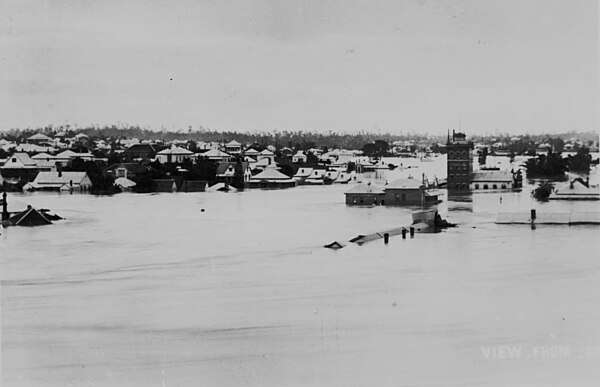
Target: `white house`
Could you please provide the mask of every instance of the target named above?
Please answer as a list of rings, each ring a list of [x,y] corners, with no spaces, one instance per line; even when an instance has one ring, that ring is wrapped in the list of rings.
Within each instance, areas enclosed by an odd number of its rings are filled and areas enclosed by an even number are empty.
[[[234,140],[233,140],[226,144],[225,143],[224,149],[226,153],[232,154],[232,155],[241,153],[241,144],[238,142]]]
[[[156,159],[161,163],[182,163],[187,159],[191,159],[194,157],[194,153],[188,150],[172,144],[171,148],[164,149],[156,154]]]
[[[36,162],[26,153],[15,153],[11,156],[10,156],[2,167],[2,169],[36,169],[37,167]]]
[[[92,183],[86,172],[39,172],[34,181],[25,185],[22,189],[29,190],[74,190],[85,191],[91,188]]]
[[[235,174],[236,162],[221,162],[217,167],[216,175],[218,182],[226,182],[230,183],[234,178]],[[252,173],[248,163],[244,161],[241,165],[243,173],[244,182],[249,182],[252,176]]]
[[[307,157],[302,151],[298,151],[297,153],[293,155],[292,160],[293,163],[306,163],[307,161]]]
[[[43,144],[48,144],[52,143],[53,139],[41,133],[37,133],[27,138],[27,142],[34,144],[42,145]]]

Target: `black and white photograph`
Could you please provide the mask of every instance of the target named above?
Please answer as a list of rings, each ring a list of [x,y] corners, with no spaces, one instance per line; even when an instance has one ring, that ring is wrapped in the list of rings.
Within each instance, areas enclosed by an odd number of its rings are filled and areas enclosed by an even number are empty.
[[[408,387],[597,386],[600,381],[600,43],[599,0],[2,0],[0,8],[0,386],[207,386],[211,387],[360,386]]]

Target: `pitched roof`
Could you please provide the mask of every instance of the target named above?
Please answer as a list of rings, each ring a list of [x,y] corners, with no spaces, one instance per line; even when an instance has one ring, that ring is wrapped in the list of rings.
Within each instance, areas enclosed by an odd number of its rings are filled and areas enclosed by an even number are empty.
[[[51,141],[53,140],[49,137],[41,133],[37,133],[33,135],[29,137],[28,136],[28,140],[40,140],[47,141]]]
[[[360,183],[359,183],[351,189],[345,192],[345,194],[363,194],[367,193],[376,194],[384,194],[384,192],[382,188],[370,184]]]
[[[274,156],[274,153],[267,149],[265,149],[259,153],[260,155],[267,156]]]
[[[235,170],[236,164],[236,162],[222,162],[217,165],[216,175],[223,175],[227,171],[230,166]],[[248,169],[249,162],[242,162],[242,169],[243,171],[247,169]]]
[[[258,151],[252,148],[250,148],[246,150],[243,152],[247,155],[258,155],[259,153]]]
[[[9,223],[15,226],[19,225],[22,226],[34,226],[51,224],[52,222],[46,218],[43,214],[32,207],[29,207],[28,209],[20,213],[15,215],[8,219]]]
[[[229,154],[224,152],[217,149],[212,149],[200,154],[200,156],[205,157],[232,157]]]
[[[398,179],[385,187],[385,189],[420,189],[422,185],[422,184],[419,180],[413,179]]]
[[[149,153],[155,153],[156,151],[155,147],[151,144],[145,143],[136,143],[138,144],[133,144],[126,149],[125,148],[124,153],[129,153],[133,152],[138,153],[144,152]]]
[[[277,169],[273,168],[265,168],[262,172],[256,175],[251,177],[252,180],[288,180],[291,178],[290,177],[278,171]]]
[[[71,180],[74,183],[81,183],[83,179],[87,176],[86,172],[80,172],[66,171],[61,173],[57,172],[39,172],[35,179],[33,183],[36,184],[69,184]]]
[[[31,159],[36,160],[41,160],[52,159],[55,157],[46,153],[39,153],[31,157]]]
[[[55,157],[58,158],[62,159],[67,158],[74,158],[79,156],[79,154],[71,150],[66,150],[56,155]]]
[[[241,145],[240,143],[234,140],[233,140],[228,143],[224,145],[227,147],[240,147]]]
[[[579,179],[572,180],[574,181],[564,183],[557,188],[552,196],[571,195],[599,195],[598,187],[586,187],[584,183]]]
[[[491,170],[484,171],[474,171],[472,181],[475,182],[512,182],[513,178],[512,179],[512,175],[509,171]]]
[[[17,152],[12,155],[9,159],[10,160],[11,158],[15,158],[21,163],[25,166],[36,166],[36,165],[35,161],[31,159],[31,158],[27,153],[23,153]]]
[[[159,155],[191,155],[194,153],[193,152],[175,145],[171,145],[173,146],[170,148],[165,149],[157,153]]]

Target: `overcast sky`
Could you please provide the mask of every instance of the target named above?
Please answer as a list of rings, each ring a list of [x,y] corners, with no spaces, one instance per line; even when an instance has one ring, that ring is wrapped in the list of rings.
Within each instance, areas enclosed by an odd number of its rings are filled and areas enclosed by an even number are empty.
[[[221,130],[284,130],[416,132],[442,133],[459,125],[467,132],[555,132],[567,130],[599,130],[598,4],[596,0],[476,0],[468,1],[400,0],[380,1],[296,0],[90,1],[60,0],[44,1],[4,0],[0,2],[0,70],[0,129],[68,123],[76,125],[125,123],[169,129],[206,128]]]

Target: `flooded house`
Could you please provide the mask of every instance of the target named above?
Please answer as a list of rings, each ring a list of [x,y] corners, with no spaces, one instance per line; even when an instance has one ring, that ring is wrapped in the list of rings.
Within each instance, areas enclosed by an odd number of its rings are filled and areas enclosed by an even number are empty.
[[[137,163],[120,163],[116,164],[113,164],[106,168],[103,173],[115,179],[123,178],[130,180],[135,180],[136,176],[143,173],[148,171],[150,168],[141,164]]]
[[[352,179],[352,173],[341,171],[343,172],[339,172],[339,174],[337,178],[335,179],[333,183],[340,184],[345,184],[349,183]]]
[[[580,178],[576,178],[555,188],[554,192],[551,193],[548,199],[551,200],[600,200],[600,191],[598,186],[593,186],[589,184],[589,177],[585,181]]]
[[[220,162],[217,167],[216,176],[217,182],[220,182],[228,184],[233,184],[236,172],[236,162]],[[242,171],[244,184],[248,184],[252,176],[252,173],[249,162],[242,162],[240,166]]]
[[[308,177],[312,174],[313,170],[313,168],[308,168],[302,167],[297,170],[297,171],[293,178],[297,180],[299,184],[303,184]]]
[[[338,170],[328,170],[330,171],[326,171],[324,177],[325,184],[331,183],[338,179],[338,176],[339,178],[341,172]]]
[[[296,187],[298,183],[295,179],[293,179],[286,175],[280,172],[274,167],[268,167],[261,172],[256,175],[251,177],[249,184],[250,188],[277,189]]]
[[[324,169],[313,169],[313,170],[310,175],[305,179],[304,183],[306,184],[321,185],[325,183],[324,178],[325,178],[326,170]]]
[[[513,189],[513,175],[510,171],[494,170],[481,170],[473,173],[473,176],[470,185],[470,190],[482,190]]]
[[[5,180],[9,184],[13,184],[21,180],[32,181],[40,170],[35,160],[34,160],[26,153],[17,152],[10,156],[0,168],[0,172]]]
[[[385,193],[383,189],[379,187],[375,186],[369,182],[367,183],[360,183],[356,185],[352,188],[349,191],[345,192],[346,202],[347,205],[366,205],[370,206],[375,205],[385,205]]]
[[[440,191],[428,189],[423,182],[415,179],[398,179],[385,187],[385,205],[424,205],[435,204],[440,202],[439,196],[441,195]]]
[[[22,189],[31,191],[38,190],[65,191],[86,191],[90,189],[92,185],[92,183],[86,172],[60,171],[55,172],[39,172],[34,181],[25,185]]]
[[[153,180],[154,184],[154,192],[157,192],[172,193],[177,191],[177,185],[175,180],[173,179],[155,179]]]

